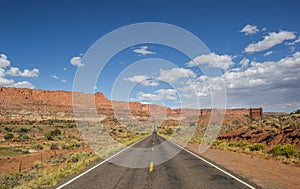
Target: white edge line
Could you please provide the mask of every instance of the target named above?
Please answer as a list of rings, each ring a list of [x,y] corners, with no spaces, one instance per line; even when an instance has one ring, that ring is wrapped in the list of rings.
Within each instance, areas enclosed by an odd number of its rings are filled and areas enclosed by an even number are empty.
[[[189,150],[186,149],[180,145],[170,140],[167,140],[170,142],[182,149],[194,156],[208,164],[220,171],[231,177],[241,183],[252,189],[256,189],[256,188],[242,180],[233,175],[226,171],[222,169],[216,165],[208,161],[194,153]]]
[[[55,189],[61,189],[71,183],[79,178],[84,175],[88,173],[99,166],[116,156],[129,148],[142,141],[148,138],[150,136],[143,138],[139,140],[127,147],[121,150],[115,154],[102,161],[98,164],[93,167],[92,167],[84,172],[78,175],[72,179],[62,185],[59,186]]]

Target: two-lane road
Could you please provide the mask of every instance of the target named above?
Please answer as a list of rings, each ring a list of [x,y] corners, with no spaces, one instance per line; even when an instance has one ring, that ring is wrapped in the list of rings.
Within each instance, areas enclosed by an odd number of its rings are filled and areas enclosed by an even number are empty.
[[[204,161],[199,157],[190,153],[174,143],[167,141],[159,135],[153,134],[132,146],[132,147],[144,149],[145,151],[142,156],[141,153],[137,154],[130,147],[113,157],[110,161],[106,161],[74,179],[58,187],[69,189],[74,188],[86,189],[90,188],[105,189],[119,188],[138,189],[142,188],[146,189],[151,188],[167,189],[172,188],[182,188],[186,189],[191,188],[212,188],[216,189],[221,188],[227,189],[240,188],[255,188],[246,182],[239,179],[227,172]],[[131,163],[136,167],[139,165],[150,165],[145,168],[126,168],[110,162],[120,162],[126,164]],[[175,151],[180,152],[169,160],[169,154]],[[164,141],[164,145],[157,145],[163,143]],[[160,164],[157,162],[165,162]]]

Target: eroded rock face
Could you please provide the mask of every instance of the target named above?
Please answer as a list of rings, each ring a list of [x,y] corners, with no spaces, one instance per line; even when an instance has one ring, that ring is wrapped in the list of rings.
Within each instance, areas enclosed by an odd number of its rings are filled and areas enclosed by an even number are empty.
[[[246,126],[233,131],[222,134],[221,133],[218,137],[219,140],[232,141],[247,141],[252,144],[255,143],[260,143],[265,144],[271,147],[271,146],[279,144],[294,144],[298,150],[299,148],[300,150],[300,143],[299,139],[300,135],[300,131],[299,129],[295,129],[285,128],[275,129],[269,126],[267,126],[257,129],[259,128],[250,128]]]
[[[160,117],[166,119],[175,119],[186,118],[195,115],[207,115],[212,113],[210,112],[219,113],[224,113],[224,110],[208,109],[194,110],[196,109],[170,109],[172,108],[156,105],[142,104],[138,102],[122,102],[114,101],[112,102],[101,93],[98,92],[94,94],[85,94],[78,92],[56,91],[38,90],[19,88],[0,87],[0,121],[8,121],[12,120],[16,121],[26,119],[26,117],[33,120],[42,119],[41,116],[55,116],[55,119],[72,119],[73,115],[73,107],[76,106],[80,111],[84,112],[91,109],[92,107],[96,107],[97,114],[103,116],[113,116],[116,112],[125,118],[129,116],[133,116],[139,120],[147,120],[151,117]],[[226,114],[251,115],[262,115],[262,109],[237,109],[230,109],[225,112]]]

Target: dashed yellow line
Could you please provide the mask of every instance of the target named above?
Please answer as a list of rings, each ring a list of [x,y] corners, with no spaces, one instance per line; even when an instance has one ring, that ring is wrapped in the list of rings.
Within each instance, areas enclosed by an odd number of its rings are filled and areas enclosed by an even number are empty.
[[[152,172],[153,170],[153,162],[150,162],[149,171]]]

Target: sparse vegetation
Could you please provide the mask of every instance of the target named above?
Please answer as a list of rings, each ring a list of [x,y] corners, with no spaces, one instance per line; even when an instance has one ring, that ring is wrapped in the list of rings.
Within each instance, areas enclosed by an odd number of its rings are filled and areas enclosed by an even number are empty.
[[[262,144],[258,143],[253,143],[255,144],[250,145],[249,148],[250,151],[259,151],[264,149],[266,147]]]
[[[286,144],[288,145],[276,145],[272,147],[273,148],[268,151],[269,155],[270,153],[273,157],[282,156],[283,156],[287,158],[292,158],[298,155],[300,153],[294,148],[296,147],[290,144]]]
[[[4,139],[6,140],[10,140],[14,138],[14,135],[12,133],[8,133],[4,135]]]

